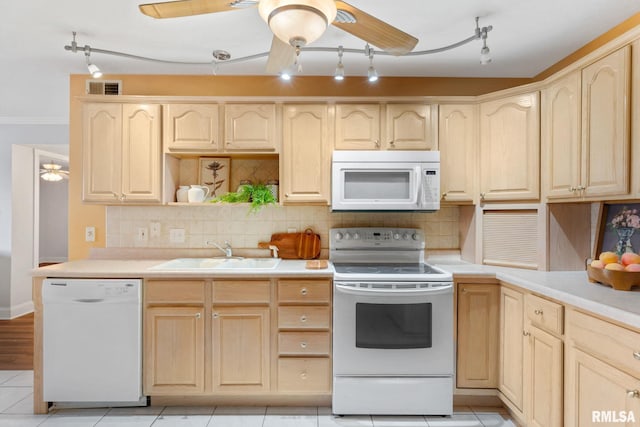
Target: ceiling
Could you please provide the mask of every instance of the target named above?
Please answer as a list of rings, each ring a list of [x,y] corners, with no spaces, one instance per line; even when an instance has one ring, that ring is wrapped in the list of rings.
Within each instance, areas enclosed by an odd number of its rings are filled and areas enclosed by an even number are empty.
[[[77,32],[78,45],[168,60],[210,63],[214,49],[225,49],[234,59],[270,50],[272,35],[255,8],[188,17],[158,20],[142,15],[133,0],[16,0],[0,2],[0,82],[3,101],[0,105],[0,123],[66,123],[68,115],[68,75],[87,73],[84,54],[65,51],[64,46],[70,44],[73,30]],[[479,64],[480,40],[475,40],[462,47],[442,53],[410,57],[376,56],[373,62],[381,76],[517,77],[532,77],[629,17],[640,12],[640,0],[451,0],[447,1],[407,0],[347,0],[351,4],[417,37],[419,42],[414,51],[434,49],[460,41],[474,34],[476,16],[480,16],[480,26],[494,26],[486,39],[494,62],[485,66]],[[91,60],[107,74],[212,74],[211,64],[186,66],[153,63],[93,53]],[[332,75],[337,61],[337,53],[319,52],[302,52],[301,61],[304,75]],[[334,27],[329,27],[323,36],[310,46],[336,48],[339,44],[347,48],[364,49],[363,41]],[[217,70],[218,75],[263,75],[267,57],[247,62],[220,65]],[[347,77],[367,75],[368,59],[362,54],[345,53],[343,60]]]

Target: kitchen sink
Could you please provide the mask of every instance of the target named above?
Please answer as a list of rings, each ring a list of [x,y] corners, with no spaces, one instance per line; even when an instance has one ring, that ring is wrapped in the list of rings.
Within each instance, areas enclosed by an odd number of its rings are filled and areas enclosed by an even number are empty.
[[[149,268],[150,270],[165,271],[203,270],[234,270],[273,269],[277,267],[281,260],[280,258],[248,258],[232,257],[228,258],[179,258],[167,261]]]

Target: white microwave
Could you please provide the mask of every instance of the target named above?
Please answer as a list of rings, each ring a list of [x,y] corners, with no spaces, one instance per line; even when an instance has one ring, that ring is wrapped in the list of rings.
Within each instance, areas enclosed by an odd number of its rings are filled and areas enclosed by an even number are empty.
[[[334,151],[332,159],[332,211],[437,211],[440,207],[440,153],[436,151]]]

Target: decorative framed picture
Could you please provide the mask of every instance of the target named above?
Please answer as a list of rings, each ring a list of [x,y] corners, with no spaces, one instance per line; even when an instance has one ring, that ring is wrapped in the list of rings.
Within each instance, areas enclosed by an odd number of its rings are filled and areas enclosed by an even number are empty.
[[[229,192],[230,162],[230,158],[202,157],[199,160],[199,184],[209,188],[209,193],[207,197],[207,200],[213,199]]]
[[[619,257],[626,252],[640,252],[640,203],[602,203],[599,219],[598,230],[595,243],[595,251],[594,256],[598,257],[600,253],[607,251],[615,252]]]

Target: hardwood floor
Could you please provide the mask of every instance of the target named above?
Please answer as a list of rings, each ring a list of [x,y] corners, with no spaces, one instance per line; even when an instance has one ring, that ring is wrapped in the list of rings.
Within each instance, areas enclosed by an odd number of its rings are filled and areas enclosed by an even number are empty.
[[[33,369],[33,349],[34,317],[33,312],[15,319],[9,320],[0,320],[0,370],[29,370]]]

